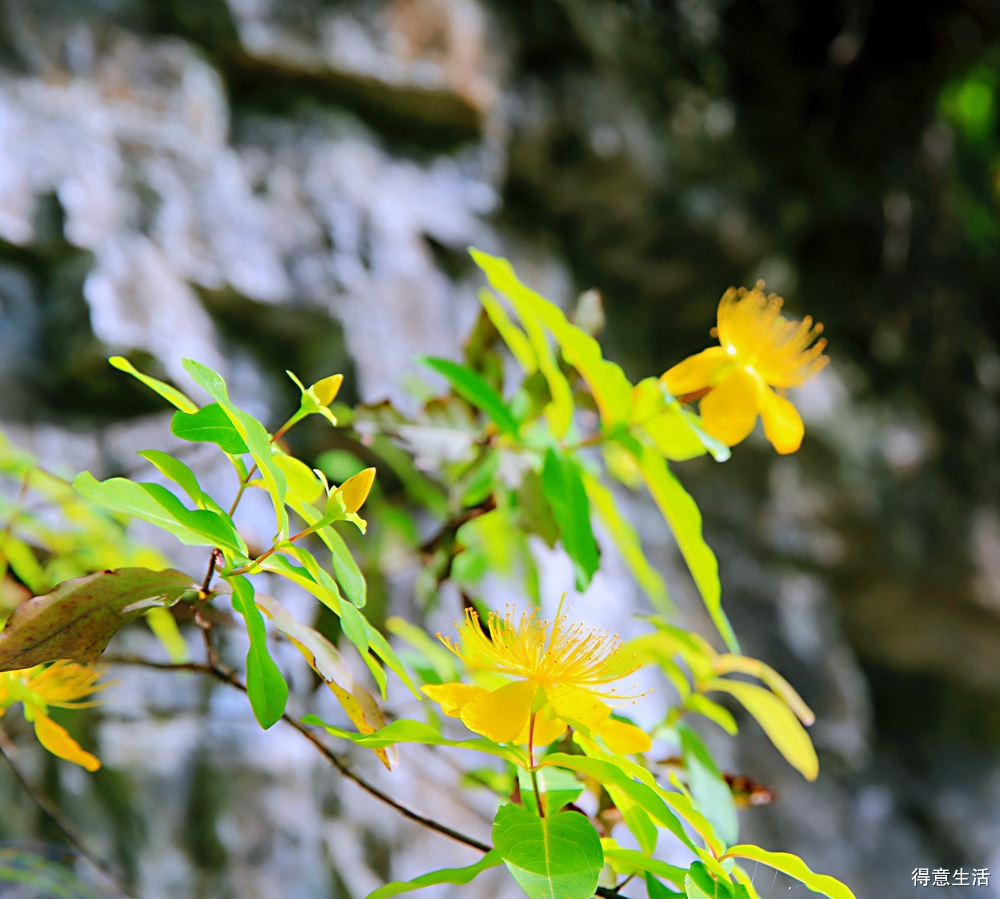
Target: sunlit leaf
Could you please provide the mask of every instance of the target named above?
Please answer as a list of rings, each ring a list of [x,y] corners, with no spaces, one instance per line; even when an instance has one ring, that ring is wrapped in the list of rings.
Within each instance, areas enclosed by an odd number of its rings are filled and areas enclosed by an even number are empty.
[[[611,848],[606,846],[604,852],[606,861],[611,862],[616,871],[620,873],[649,872],[682,886],[687,873],[686,869],[679,868],[657,859],[651,858],[636,850],[617,847]]]
[[[584,788],[583,783],[571,772],[555,767],[548,767],[537,770],[535,781],[541,793],[546,814],[554,813],[579,797]],[[535,814],[539,813],[530,772],[519,768],[517,774],[523,804]]]
[[[507,260],[472,249],[471,254],[494,288],[509,299],[517,311],[536,351],[538,347],[529,324],[532,318],[542,322],[558,343],[564,357],[580,374],[589,387],[600,412],[603,426],[609,429],[625,421],[629,415],[631,384],[618,365],[604,359],[600,346],[593,337],[567,320],[565,315],[557,306],[521,283]],[[539,364],[543,365],[540,353]]]
[[[367,899],[385,899],[426,887],[446,883],[460,885],[466,885],[484,871],[504,863],[499,851],[493,849],[475,864],[461,868],[442,869],[424,874],[409,881],[389,883],[369,894]]]
[[[559,526],[561,539],[568,555],[574,564],[577,590],[582,591],[588,586],[600,563],[599,553],[590,520],[590,505],[578,465],[572,457],[550,447],[546,453],[541,478],[543,493]]]
[[[399,719],[371,734],[353,733],[325,722],[316,715],[307,715],[301,720],[305,723],[322,727],[334,736],[346,739],[360,746],[371,748],[381,748],[409,743],[428,745],[436,745],[473,750],[504,759],[525,768],[528,764],[527,755],[523,750],[510,746],[503,746],[484,738],[453,740],[446,738],[430,724],[410,719]]]
[[[153,606],[169,607],[197,588],[191,577],[173,569],[154,571],[142,568],[123,568],[93,574],[61,583],[50,593],[30,599],[14,610],[0,633],[0,671],[17,670],[60,659],[70,659],[83,663],[94,661],[104,650],[109,640],[121,628]]]
[[[137,483],[124,478],[112,478],[99,482],[88,472],[82,472],[73,481],[74,488],[83,496],[109,509],[136,517],[153,524],[170,533],[186,544],[218,547],[240,557],[246,557],[247,548],[228,515],[207,509],[188,510],[173,493],[160,485],[148,483]]]
[[[171,419],[171,431],[176,437],[191,442],[203,442],[215,444],[226,453],[233,455],[248,453],[245,441],[226,413],[218,403],[212,403],[193,413],[178,411]]]
[[[474,249],[470,249],[473,258],[486,275],[492,286],[509,300],[516,310],[537,359],[538,367],[545,378],[552,398],[548,411],[550,429],[554,437],[559,438],[564,436],[572,421],[573,407],[572,391],[567,380],[559,368],[541,322],[539,311],[545,306],[552,306],[548,301],[523,286],[517,279],[510,265],[506,260],[491,256]]]
[[[255,602],[254,589],[251,582],[241,575],[227,578],[232,587],[232,607],[244,618],[250,643],[246,660],[247,668],[247,692],[255,717],[262,728],[267,729],[279,720],[284,712],[288,695],[288,686],[283,676],[268,652],[265,627],[263,617]]]
[[[462,365],[446,359],[433,357],[418,357],[419,361],[445,378],[456,392],[463,398],[486,414],[502,432],[516,434],[519,426],[501,397],[481,375]]]
[[[114,367],[131,375],[150,388],[177,408],[183,412],[192,413],[197,412],[198,406],[179,390],[159,380],[141,373],[126,359],[120,356],[112,356],[108,361]]]
[[[688,785],[698,807],[710,822],[715,832],[726,845],[732,845],[738,839],[739,829],[735,805],[731,789],[723,778],[711,756],[694,730],[682,722],[677,727],[681,740],[682,753],[688,777]]]
[[[181,664],[189,661],[189,655],[187,645],[174,617],[164,607],[152,607],[145,612],[145,619],[147,624],[167,653],[168,657],[172,663]]]
[[[670,528],[699,590],[709,614],[730,650],[739,654],[739,644],[721,604],[721,590],[716,557],[702,535],[702,517],[695,502],[674,476],[661,455],[651,447],[644,446],[637,460],[648,488]]]
[[[705,689],[726,692],[737,698],[758,722],[776,747],[791,765],[797,769],[808,780],[813,780],[818,776],[819,764],[811,739],[787,704],[770,691],[756,685],[718,677],[709,683]]]
[[[694,693],[689,696],[686,702],[691,711],[703,715],[724,730],[731,736],[735,736],[738,731],[738,726],[734,717],[726,708],[699,693]]]
[[[650,564],[643,551],[637,531],[622,514],[612,491],[591,474],[584,471],[582,475],[585,488],[591,504],[639,585],[650,599],[653,606],[663,614],[671,614],[675,609],[669,598],[666,585],[660,573]]]
[[[192,377],[222,408],[243,440],[260,471],[272,501],[278,526],[278,537],[284,539],[288,534],[288,518],[284,503],[287,487],[284,475],[273,460],[269,436],[263,425],[249,414],[239,409],[231,402],[225,383],[220,375],[207,366],[190,359],[185,359],[182,364]]]
[[[743,656],[737,656],[730,654],[722,654],[717,657],[714,664],[715,672],[721,674],[740,672],[759,678],[776,694],[784,700],[804,725],[811,725],[815,720],[814,713],[785,678],[764,662]]]
[[[178,484],[184,491],[200,508],[204,508],[206,497],[193,471],[185,463],[166,453],[158,450],[147,450],[136,453],[151,463],[154,467],[171,480]]]
[[[531,899],[590,899],[594,894],[603,864],[603,852],[598,834],[586,816],[572,811],[551,814],[542,818],[517,804],[505,804],[498,810],[493,827],[493,843],[514,878]]]
[[[783,852],[772,852],[753,845],[742,844],[731,847],[722,858],[743,858],[764,864],[799,881],[813,891],[834,899],[856,899],[854,893],[842,883],[831,876],[815,873],[796,855]]]

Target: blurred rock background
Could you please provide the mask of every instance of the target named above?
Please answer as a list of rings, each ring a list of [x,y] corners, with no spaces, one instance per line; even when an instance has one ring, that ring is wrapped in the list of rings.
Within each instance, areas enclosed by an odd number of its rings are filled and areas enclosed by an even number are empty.
[[[802,452],[782,459],[754,438],[723,466],[688,462],[678,472],[705,509],[707,536],[721,558],[725,603],[746,651],[777,666],[816,710],[821,780],[805,785],[749,722],[738,744],[714,743],[727,766],[776,788],[778,803],[743,814],[746,839],[795,852],[850,884],[860,898],[910,896],[913,867],[992,867],[995,882],[973,895],[1000,896],[1000,301],[999,3],[920,0],[903,8],[870,0],[506,0],[1,0],[0,38],[0,427],[58,469],[116,473],[134,465],[133,450],[160,444],[167,427],[161,405],[105,363],[112,352],[185,384],[180,358],[192,355],[224,372],[238,400],[266,419],[293,401],[286,367],[308,380],[343,370],[348,399],[412,401],[403,389],[418,352],[453,356],[477,308],[468,244],[510,256],[524,279],[564,305],[589,286],[606,295],[608,353],[638,379],[706,345],[721,291],[763,277],[795,313],[824,321],[834,363],[799,395],[808,435]],[[106,767],[92,781],[25,752],[25,762],[100,852],[136,880],[142,897],[357,897],[389,877],[472,860],[470,854],[378,808],[321,764],[295,734],[259,733],[241,699],[192,679],[132,672],[95,722]],[[476,816],[446,794],[454,770],[433,753],[418,753],[417,775],[391,781],[412,803],[482,836],[488,832],[488,796]],[[5,770],[0,772],[0,840],[54,837]],[[501,896],[499,878],[436,895]],[[651,515],[649,538],[670,565],[669,542]],[[761,895],[796,895],[767,874]]]

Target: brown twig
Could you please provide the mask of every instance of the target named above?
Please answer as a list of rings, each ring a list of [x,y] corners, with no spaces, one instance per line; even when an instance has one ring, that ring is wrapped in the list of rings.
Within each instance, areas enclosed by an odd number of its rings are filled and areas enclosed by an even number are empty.
[[[44,795],[35,788],[20,769],[15,760],[18,750],[4,730],[0,727],[0,754],[25,792],[46,817],[75,849],[107,878],[121,894],[129,899],[135,899],[135,895],[107,862],[91,852],[74,828],[62,815],[57,807]]]

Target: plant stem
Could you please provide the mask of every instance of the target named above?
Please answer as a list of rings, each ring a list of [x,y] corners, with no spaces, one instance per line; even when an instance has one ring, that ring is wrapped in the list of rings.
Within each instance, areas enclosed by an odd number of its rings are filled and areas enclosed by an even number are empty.
[[[533,712],[530,717],[529,728],[528,746],[529,752],[529,772],[536,801],[540,818],[545,818],[545,812],[540,789],[539,789],[533,751],[534,734],[537,712]]]

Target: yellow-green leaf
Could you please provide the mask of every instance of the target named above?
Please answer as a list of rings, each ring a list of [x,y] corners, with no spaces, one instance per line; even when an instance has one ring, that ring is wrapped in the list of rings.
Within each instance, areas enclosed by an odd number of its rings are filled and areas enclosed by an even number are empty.
[[[797,769],[808,780],[813,780],[818,776],[819,762],[810,737],[786,703],[769,690],[759,686],[718,677],[706,686],[706,691],[722,691],[734,696],[758,722],[776,747],[791,765]]]
[[[126,359],[120,356],[112,356],[108,361],[115,368],[131,375],[150,388],[181,411],[187,413],[196,413],[199,407],[183,393],[174,387],[154,378],[141,373]]]
[[[742,844],[731,847],[722,858],[743,858],[764,864],[801,882],[812,891],[833,899],[856,899],[854,893],[846,886],[832,876],[814,873],[798,856],[790,853],[769,851],[754,845]]]

